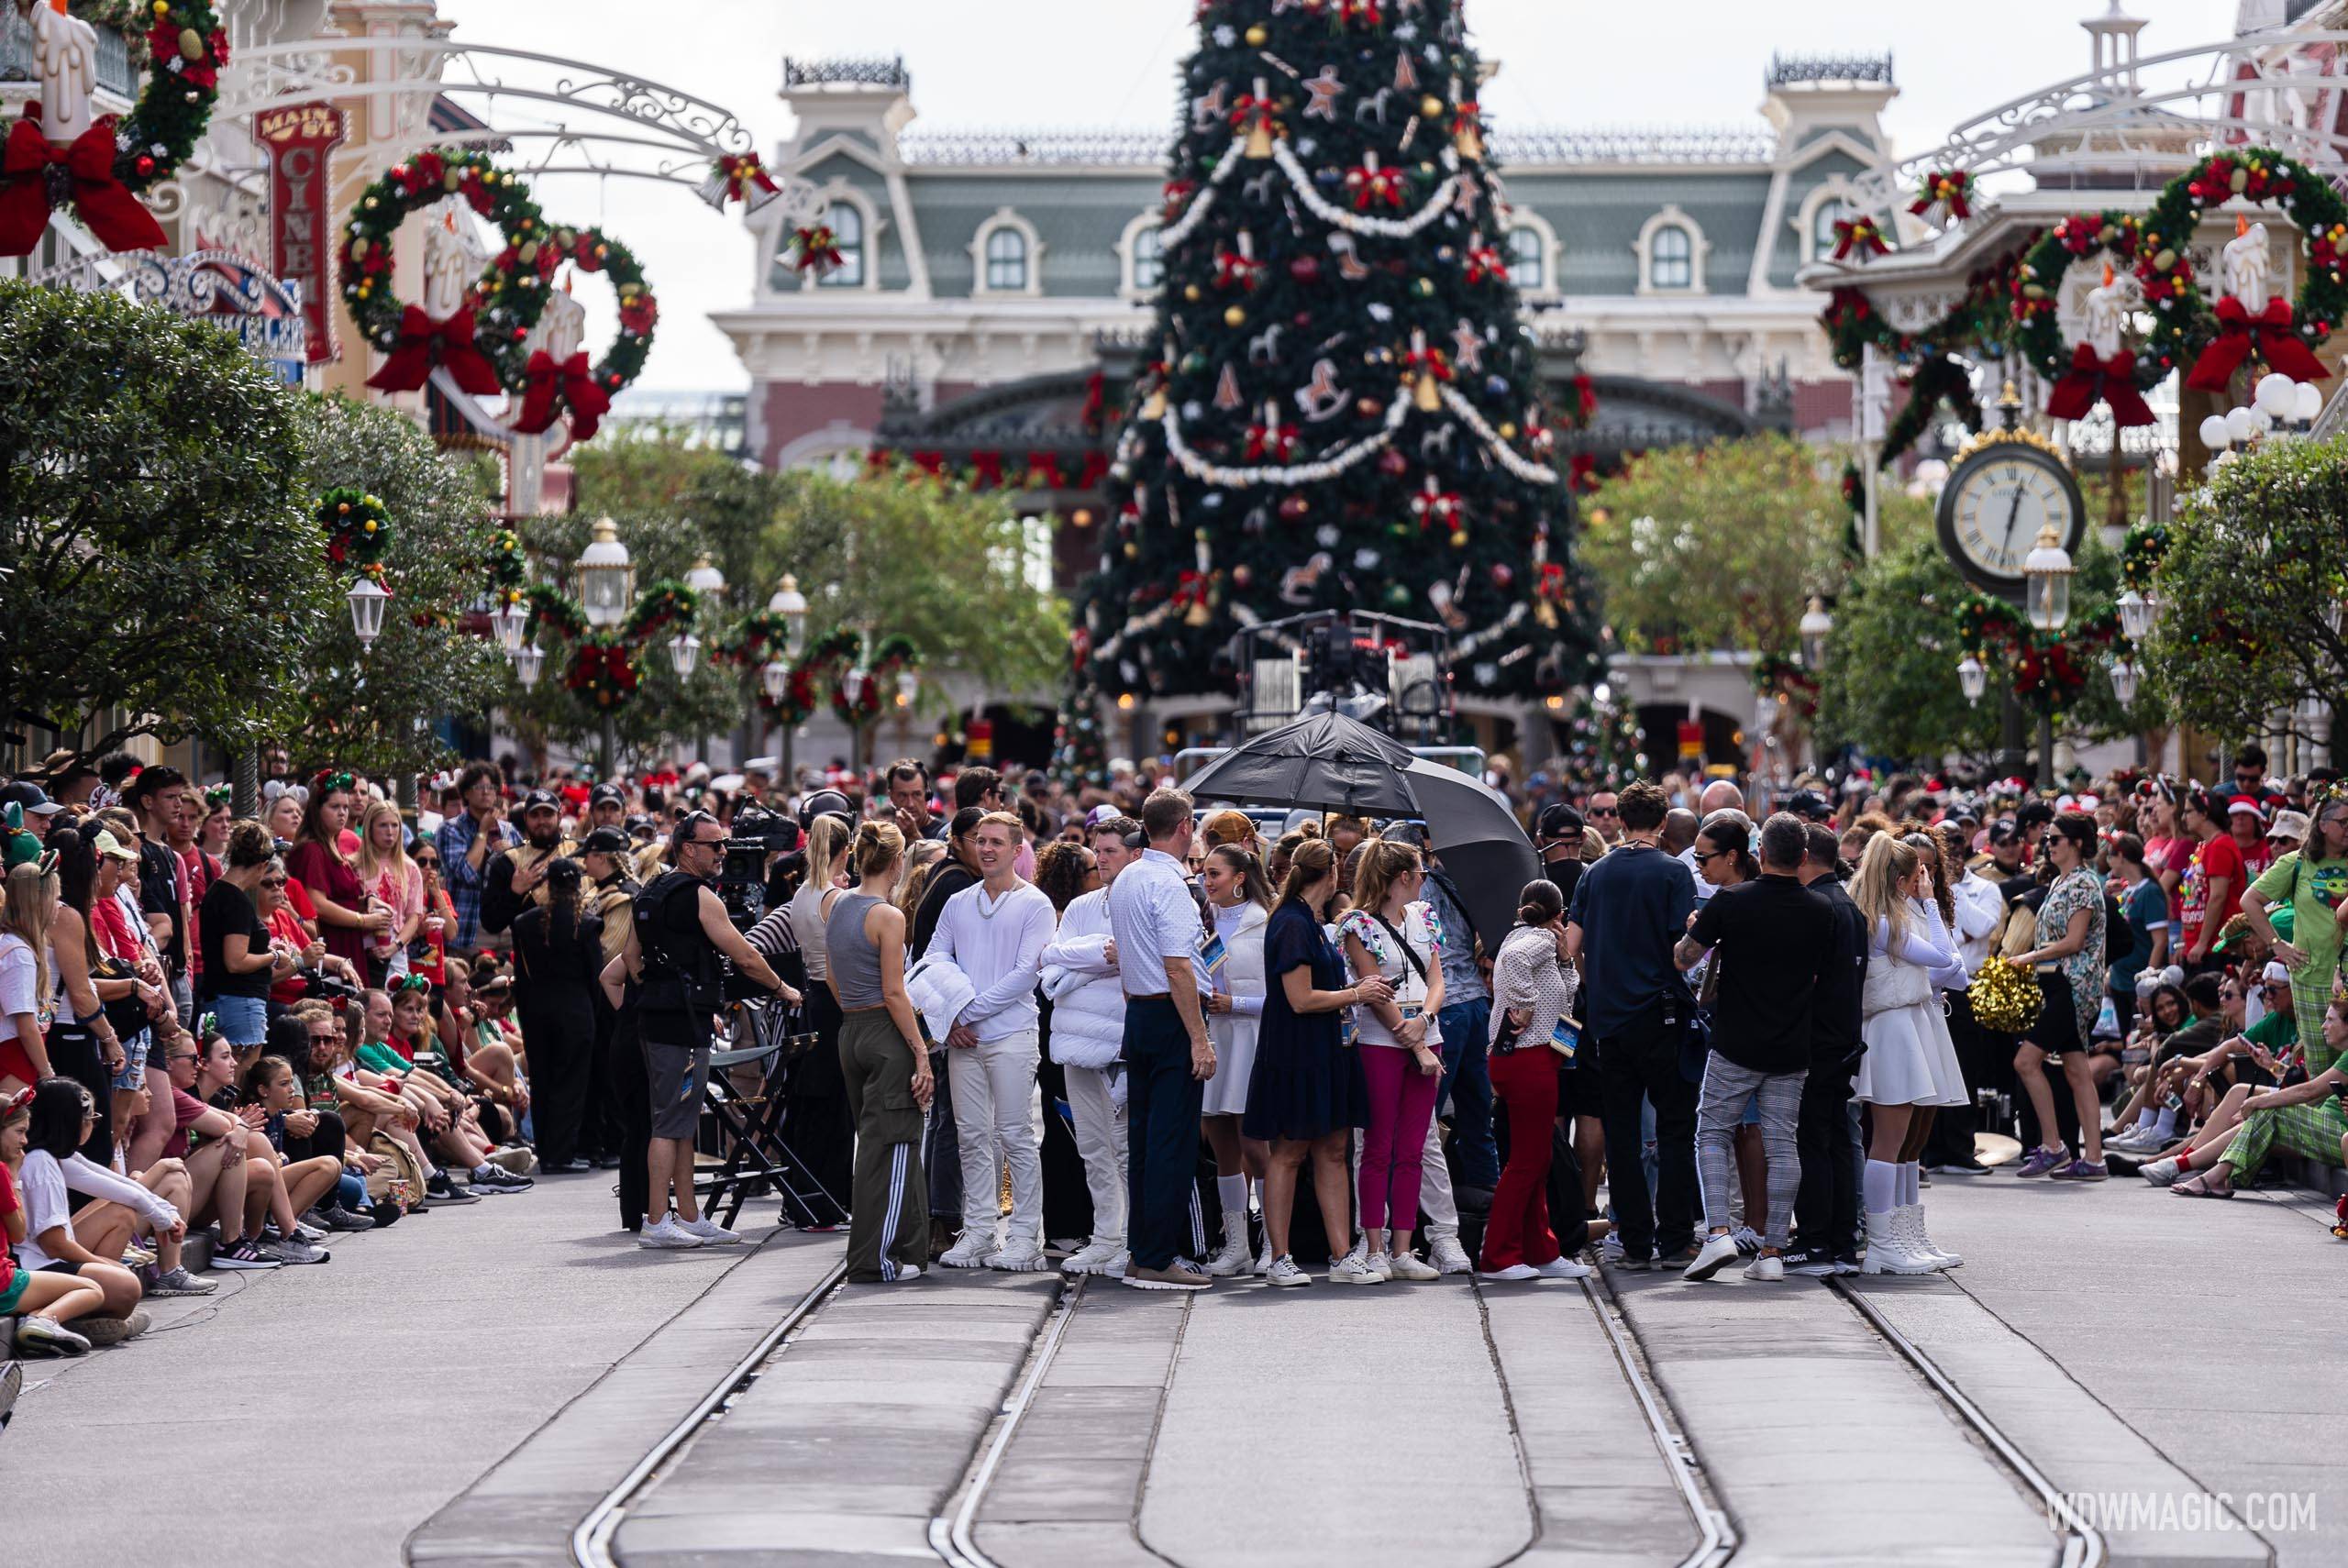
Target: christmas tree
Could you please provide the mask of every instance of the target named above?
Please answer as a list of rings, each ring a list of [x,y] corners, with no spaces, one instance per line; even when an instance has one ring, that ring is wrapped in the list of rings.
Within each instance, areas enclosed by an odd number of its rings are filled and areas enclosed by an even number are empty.
[[[1504,259],[1506,193],[1489,155],[1461,0],[1202,0],[1160,235],[1165,271],[1152,342],[1119,439],[1101,563],[1080,590],[1073,650],[1080,697],[1230,690],[1234,631],[1314,609],[1362,608],[1444,624],[1452,631],[1456,688],[1464,696],[1541,698],[1581,686],[1595,665],[1591,595],[1572,554],[1573,510],[1552,411]]]

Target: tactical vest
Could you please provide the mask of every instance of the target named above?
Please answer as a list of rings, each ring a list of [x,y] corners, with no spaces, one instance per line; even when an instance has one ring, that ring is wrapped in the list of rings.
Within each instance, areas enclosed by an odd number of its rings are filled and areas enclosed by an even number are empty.
[[[635,897],[632,917],[643,963],[639,1004],[648,1009],[677,1012],[711,1011],[722,1005],[720,955],[701,926],[697,900],[708,884],[681,871],[668,871],[651,881]]]

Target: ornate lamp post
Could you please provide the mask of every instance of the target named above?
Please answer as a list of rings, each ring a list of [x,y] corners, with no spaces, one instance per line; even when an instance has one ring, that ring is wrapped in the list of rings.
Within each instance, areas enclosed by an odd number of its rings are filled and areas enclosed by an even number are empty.
[[[712,563],[707,553],[698,556],[693,568],[685,574],[684,582],[693,591],[706,616],[717,613],[728,586],[722,571]],[[708,735],[704,733],[698,740],[698,752],[705,759],[711,748]],[[681,674],[691,675],[689,667]]]
[[[783,617],[788,626],[784,653],[786,657],[795,657],[803,646],[809,610],[808,601],[800,591],[794,575],[785,574],[777,591],[770,599],[768,607],[770,612]]]
[[[2052,524],[2042,528],[2034,547],[2024,560],[2024,612],[2030,625],[2042,632],[2059,635],[2068,624],[2074,565]],[[2051,788],[2054,782],[2054,738],[2052,705],[2043,707],[2040,714],[2038,782],[2042,788]]]
[[[512,661],[514,672],[521,686],[526,690],[534,688],[542,668],[544,654],[534,641],[515,648]]]
[[[369,648],[382,633],[385,607],[392,595],[371,577],[361,575],[354,582],[347,595],[354,632],[363,649]]]
[[[633,596],[635,569],[626,547],[618,538],[615,523],[607,516],[595,522],[591,541],[577,563],[581,608],[590,625],[600,630],[615,627],[623,622]],[[603,717],[601,770],[607,780],[615,775],[617,756],[616,716],[607,710]]]
[[[1969,652],[1957,667],[1957,675],[1961,691],[1969,705],[1977,705],[1986,691],[1987,667],[1976,657]]]
[[[1833,629],[1833,622],[1820,596],[1812,595],[1808,602],[1808,607],[1797,626],[1805,667],[1814,673],[1822,668],[1826,641]]]

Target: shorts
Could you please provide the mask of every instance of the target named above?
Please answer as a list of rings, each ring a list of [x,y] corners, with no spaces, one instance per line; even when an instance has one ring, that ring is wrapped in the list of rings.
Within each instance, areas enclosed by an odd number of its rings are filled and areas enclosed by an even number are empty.
[[[7,1285],[0,1286],[0,1320],[15,1315],[28,1286],[29,1275],[25,1270],[18,1269],[14,1271]]]
[[[60,1260],[42,1264],[36,1272],[78,1277],[83,1265],[79,1263]]]
[[[12,1078],[28,1085],[35,1084],[39,1077],[31,1059],[20,1040],[13,1038],[0,1042],[0,1078]]]
[[[696,1134],[712,1052],[708,1046],[686,1047],[646,1041],[643,1046],[648,1084],[652,1137],[673,1140],[691,1139]]]
[[[2042,1011],[2022,1037],[2051,1056],[2081,1050],[2085,1047],[2079,1037],[2071,986],[2067,977],[2058,973],[2041,973],[2037,977],[2043,998]]]
[[[224,1036],[231,1045],[243,1050],[265,1044],[267,1035],[267,1004],[263,999],[232,995],[220,995],[211,999],[210,1008]]]
[[[1599,1067],[1599,1040],[1586,1029],[1573,1062],[1560,1065],[1558,1115],[1569,1121],[1575,1117],[1602,1118],[1604,1099],[1603,1082]]]
[[[144,1074],[153,1038],[151,1030],[142,1030],[135,1035],[123,1039],[124,1063],[122,1069],[114,1076],[111,1087],[117,1092],[133,1092],[145,1086]]]

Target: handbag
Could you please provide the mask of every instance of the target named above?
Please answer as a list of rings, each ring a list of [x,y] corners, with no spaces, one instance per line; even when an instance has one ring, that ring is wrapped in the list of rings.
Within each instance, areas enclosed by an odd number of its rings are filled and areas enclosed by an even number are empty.
[[[121,998],[101,1000],[101,1007],[107,1022],[118,1039],[127,1043],[150,1027],[151,1021],[144,1003],[135,989]],[[105,980],[137,979],[136,967],[125,960],[101,954],[91,967],[92,981]]]

